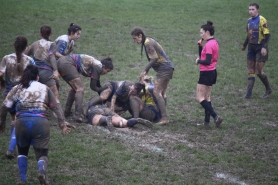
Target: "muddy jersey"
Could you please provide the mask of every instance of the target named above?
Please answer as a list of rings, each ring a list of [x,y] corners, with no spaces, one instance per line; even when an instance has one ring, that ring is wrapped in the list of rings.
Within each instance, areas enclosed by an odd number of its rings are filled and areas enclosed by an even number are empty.
[[[32,56],[36,63],[39,68],[42,68],[50,70],[57,70],[57,64],[55,59],[55,61],[51,63],[49,55],[49,52],[50,46],[54,43],[45,39],[40,39],[32,44],[25,53],[26,54],[30,56]]]
[[[146,37],[144,44],[145,51],[147,56],[148,60],[150,60],[154,58],[158,58],[158,59],[152,66],[152,67],[156,72],[161,71],[167,71],[170,69],[174,69],[173,65],[169,58],[164,51],[162,47],[157,41],[152,38],[148,37]]]
[[[155,102],[155,98],[153,93],[154,89],[154,84],[148,84],[145,88],[146,93],[144,93],[146,94],[141,97],[143,98],[141,98],[144,103],[148,106],[152,106],[156,108],[157,108],[157,103]],[[143,93],[143,90],[142,91]]]
[[[21,85],[16,85],[8,94],[3,103],[7,108],[11,108],[15,103],[16,105],[16,114],[17,118],[24,117],[47,117],[47,113],[48,107],[52,107],[56,105],[56,101],[54,96],[53,94],[47,86],[36,81],[31,81],[29,87],[27,88],[21,88]]]
[[[122,101],[124,102],[128,101],[129,97],[130,86],[134,85],[134,82],[133,82],[126,80],[127,81],[123,81],[117,82],[117,88],[115,94],[116,96],[117,94],[117,98]]]
[[[255,44],[262,44],[264,40],[265,34],[270,34],[268,26],[267,21],[263,16],[259,15],[258,16],[249,18],[247,24],[247,25],[248,43]]]
[[[98,80],[100,79],[100,75],[102,72],[102,63],[98,60],[91,56],[83,54],[72,54],[70,55],[75,62],[78,72],[84,76],[92,78],[96,80]]]
[[[69,40],[69,36],[67,35],[61,35],[63,36],[59,36],[55,41],[55,43],[58,49],[57,50],[59,53],[65,56],[65,55],[69,55],[73,49],[74,43],[74,41],[73,40]]]
[[[35,64],[34,60],[30,57],[24,54],[23,54],[19,64],[18,62],[17,64],[17,58],[15,53],[12,54],[4,56],[0,64],[0,72],[5,73],[6,87],[6,93],[8,93],[12,88],[13,87],[18,84],[20,79],[22,76],[24,72],[24,70],[28,64],[32,64],[35,65]]]

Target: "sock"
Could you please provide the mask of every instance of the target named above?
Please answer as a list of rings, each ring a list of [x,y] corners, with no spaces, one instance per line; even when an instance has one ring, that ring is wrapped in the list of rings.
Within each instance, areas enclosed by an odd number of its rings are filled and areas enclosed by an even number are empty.
[[[210,115],[209,111],[205,110],[205,117],[204,122],[206,123],[210,123]],[[208,103],[211,105],[211,104],[210,100]]]
[[[217,115],[214,111],[211,105],[208,101],[204,100],[200,103],[202,105],[205,110],[209,112],[212,117],[215,118]]]
[[[128,120],[127,125],[129,127],[133,127],[136,123],[137,125],[137,119],[136,118],[132,118]]]
[[[18,163],[20,178],[21,180],[26,182],[26,176],[28,165],[28,160],[27,156],[21,155],[19,155],[18,158]]]
[[[10,144],[8,150],[13,151],[15,150],[16,144],[16,142],[15,129],[14,127],[11,135],[10,138]]]
[[[107,120],[105,116],[102,116],[99,121],[99,125],[102,126],[107,126]]]
[[[252,96],[252,91],[255,81],[255,77],[251,76],[249,77],[248,78],[247,93],[246,95],[248,96]]]
[[[44,156],[39,159],[37,164],[38,168],[38,173],[46,175],[47,165],[47,161],[48,161],[47,157]]]

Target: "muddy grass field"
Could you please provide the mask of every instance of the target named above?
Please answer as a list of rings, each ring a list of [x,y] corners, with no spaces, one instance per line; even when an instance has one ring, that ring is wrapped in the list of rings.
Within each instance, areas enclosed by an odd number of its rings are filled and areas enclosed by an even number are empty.
[[[3,0],[0,10],[2,18],[0,22],[0,58],[13,52],[12,42],[17,35],[26,35],[30,44],[39,39],[39,29],[42,24],[49,24],[53,29],[52,40],[67,32],[68,25],[73,22],[83,27],[81,37],[75,44],[74,53],[92,55],[99,59],[109,56],[113,58],[115,69],[110,73],[101,77],[101,85],[110,80],[125,80],[138,81],[138,76],[147,63],[146,55],[140,56],[140,46],[134,43],[129,33],[135,25],[142,27],[148,35],[158,40],[169,56],[175,68],[174,76],[170,82],[167,94],[167,109],[171,124],[164,126],[155,126],[151,129],[138,125],[131,129],[117,129],[112,133],[104,127],[94,127],[88,124],[74,123],[71,118],[67,120],[78,127],[69,134],[63,136],[51,112],[49,116],[51,127],[51,139],[47,177],[52,185],[128,184],[234,184],[245,185],[278,184],[278,153],[278,105],[278,81],[277,77],[278,65],[277,25],[275,13],[278,2],[269,0],[257,1],[261,8],[260,13],[267,18],[271,34],[269,59],[264,70],[268,76],[273,92],[269,99],[260,99],[265,89],[257,77],[251,100],[241,98],[245,95],[247,78],[246,67],[246,53],[240,50],[246,36],[245,25],[249,16],[247,11],[249,1],[209,0],[193,1],[183,0],[164,1],[160,0],[132,1],[117,0],[113,1],[95,1],[79,0],[43,1],[27,0],[23,2],[15,0]],[[209,19],[213,21],[216,29],[215,36],[220,46],[217,84],[213,86],[212,103],[215,110],[225,120],[220,128],[199,126],[203,122],[204,112],[202,106],[195,101],[195,90],[199,73],[195,61],[198,55],[197,40],[199,40],[199,28]],[[0,135],[0,185],[18,184],[19,178],[16,160],[6,160],[4,155],[8,146],[10,117],[8,116],[5,133]],[[27,177],[29,184],[38,184],[36,162],[33,150],[30,148]],[[64,108],[69,87],[60,77],[61,85],[59,95]],[[83,78],[86,89],[84,102],[96,94],[89,89],[89,79]],[[129,118],[130,113],[124,113],[122,117]],[[1,103],[5,97],[1,94]],[[155,75],[152,69],[150,75]]]

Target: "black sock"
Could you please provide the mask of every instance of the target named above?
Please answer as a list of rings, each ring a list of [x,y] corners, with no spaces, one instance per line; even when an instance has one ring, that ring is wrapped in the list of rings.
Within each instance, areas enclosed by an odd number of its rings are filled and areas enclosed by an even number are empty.
[[[137,125],[137,119],[136,118],[132,118],[128,120],[127,125],[129,127],[133,127],[136,123]]]
[[[200,104],[202,105],[205,110],[209,112],[212,117],[215,118],[217,115],[214,111],[211,105],[211,103],[207,102],[209,101],[203,100]]]
[[[205,123],[209,123],[210,121],[210,115],[209,111],[205,110],[205,117],[204,121]],[[208,103],[211,105],[211,104],[210,100]]]

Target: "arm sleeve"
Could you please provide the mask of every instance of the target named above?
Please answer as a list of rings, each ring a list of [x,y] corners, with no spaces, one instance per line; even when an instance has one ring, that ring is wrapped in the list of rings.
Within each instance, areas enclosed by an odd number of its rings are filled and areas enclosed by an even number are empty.
[[[261,44],[262,44],[263,49],[264,48],[267,48],[268,46],[268,45],[270,38],[270,34],[266,34],[264,39]]]
[[[244,43],[243,42],[243,47],[246,47],[248,43],[248,37],[247,35]]]
[[[211,64],[212,54],[206,54],[206,59],[204,60],[198,60],[198,63],[201,64],[206,65],[210,65]]]
[[[159,58],[153,58],[155,59],[150,59],[150,60],[146,67],[145,66],[145,71],[148,72],[149,70],[158,59]]]

